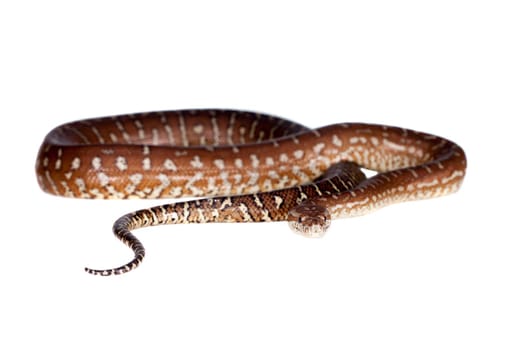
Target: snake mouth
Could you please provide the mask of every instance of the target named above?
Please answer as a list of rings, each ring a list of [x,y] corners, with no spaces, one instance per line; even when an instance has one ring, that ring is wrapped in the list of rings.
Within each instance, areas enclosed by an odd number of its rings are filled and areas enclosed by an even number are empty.
[[[320,238],[324,236],[327,230],[330,225],[330,221],[322,220],[322,222],[313,223],[309,223],[289,222],[290,228],[295,232],[305,237],[310,238]]]

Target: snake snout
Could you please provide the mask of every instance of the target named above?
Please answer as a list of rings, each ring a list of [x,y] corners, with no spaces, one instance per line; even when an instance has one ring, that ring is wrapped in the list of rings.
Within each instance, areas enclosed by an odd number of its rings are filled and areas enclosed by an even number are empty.
[[[331,223],[331,217],[329,211],[325,206],[319,205],[311,201],[307,201],[300,204],[292,209],[288,214],[288,219],[289,225],[293,231],[306,237],[317,238],[323,237]]]

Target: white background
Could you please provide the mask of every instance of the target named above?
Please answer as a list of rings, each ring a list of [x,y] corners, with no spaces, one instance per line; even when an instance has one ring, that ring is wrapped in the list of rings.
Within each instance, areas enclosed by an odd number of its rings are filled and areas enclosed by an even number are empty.
[[[524,13],[519,1],[454,1],[259,1],[193,1],[189,2],[127,1],[4,1],[0,6],[0,82],[2,218],[0,268],[0,349],[101,349],[106,348],[151,349],[525,349],[525,231],[523,223],[523,127],[525,82]],[[438,134],[462,144],[468,156],[468,173],[461,192],[444,198],[395,205],[360,218],[336,221],[324,240],[308,240],[292,234],[285,223],[192,225],[146,228],[138,233],[149,255],[140,269],[120,277],[102,278],[85,274],[82,267],[112,267],[128,260],[131,252],[111,235],[111,223],[123,213],[158,203],[139,201],[83,201],[52,197],[39,191],[33,172],[38,146],[51,127],[74,119],[143,111],[195,107],[222,107],[254,110],[283,116],[314,127],[336,122],[351,121],[391,124]]]

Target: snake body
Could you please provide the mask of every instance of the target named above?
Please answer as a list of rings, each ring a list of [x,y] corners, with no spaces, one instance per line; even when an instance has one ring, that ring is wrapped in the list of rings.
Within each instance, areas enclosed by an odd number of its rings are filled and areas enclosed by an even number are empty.
[[[457,144],[441,137],[396,127],[357,123],[344,123],[331,125],[312,130],[301,125],[278,117],[244,111],[205,109],[156,112],[90,119],[64,124],[54,129],[45,137],[36,161],[36,172],[39,185],[45,191],[59,196],[86,198],[155,198],[191,196],[203,198],[136,211],[118,219],[113,228],[114,234],[134,250],[134,259],[121,267],[103,270],[85,269],[89,273],[103,275],[121,274],[135,268],[144,258],[144,247],[130,231],[145,226],[181,223],[288,221],[293,228],[309,236],[316,236],[325,231],[331,219],[361,215],[391,203],[441,196],[458,190],[466,173],[466,155]],[[376,175],[366,179],[359,167],[377,171]]]

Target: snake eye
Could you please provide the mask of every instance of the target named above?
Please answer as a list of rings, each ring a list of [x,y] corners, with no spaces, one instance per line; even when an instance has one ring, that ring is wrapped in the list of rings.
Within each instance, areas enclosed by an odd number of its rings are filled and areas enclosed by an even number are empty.
[[[324,235],[331,223],[331,217],[327,208],[310,201],[306,201],[293,208],[288,214],[288,219],[289,225],[293,231],[306,237],[313,237],[318,238]]]

